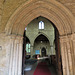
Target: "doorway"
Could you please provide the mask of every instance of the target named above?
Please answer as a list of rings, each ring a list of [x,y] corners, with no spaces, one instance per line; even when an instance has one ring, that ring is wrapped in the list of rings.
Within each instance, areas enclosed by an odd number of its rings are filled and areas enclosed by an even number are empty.
[[[32,61],[33,63],[32,59],[35,58],[36,60],[37,63],[37,56],[38,54],[40,58],[43,57],[48,57],[49,59],[49,61],[47,58],[46,62],[48,60],[49,64],[50,65],[54,66],[54,70],[55,68],[57,72],[57,75],[62,75],[62,66],[61,59],[61,55],[60,51],[61,53],[59,39],[58,40],[59,37],[59,33],[57,29],[53,23],[47,19],[41,16],[40,16],[36,18],[28,24],[28,25],[25,29],[28,29],[26,30],[25,30],[24,34],[25,36],[24,37],[25,39],[27,35],[28,36],[31,42],[30,45],[31,49],[30,47],[31,51],[30,49],[30,54],[31,58],[29,60],[23,59],[25,61],[30,61],[28,63]],[[43,23],[40,24],[43,24],[44,28],[43,26],[43,29],[39,29],[39,22],[42,20]],[[39,53],[37,54],[35,54],[36,49],[37,50],[39,50]],[[25,40],[25,46],[24,44],[25,48],[24,46],[25,49],[23,50],[26,50],[26,41],[28,40]],[[25,72],[23,71],[25,70],[25,66],[22,70],[24,75]],[[26,57],[27,55],[28,54],[23,52]],[[25,62],[22,64],[25,65]],[[33,30],[31,30],[32,27]]]
[[[42,57],[46,56],[46,49],[43,47],[41,51]]]

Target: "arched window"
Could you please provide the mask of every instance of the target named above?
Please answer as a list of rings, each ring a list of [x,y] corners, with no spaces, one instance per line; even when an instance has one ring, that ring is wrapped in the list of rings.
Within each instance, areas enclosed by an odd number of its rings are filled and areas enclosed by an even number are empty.
[[[44,29],[44,23],[45,22],[41,21],[39,23],[39,29]]]
[[[27,27],[24,29],[27,30]]]
[[[30,43],[27,43],[26,46],[26,52],[29,53],[30,53]]]

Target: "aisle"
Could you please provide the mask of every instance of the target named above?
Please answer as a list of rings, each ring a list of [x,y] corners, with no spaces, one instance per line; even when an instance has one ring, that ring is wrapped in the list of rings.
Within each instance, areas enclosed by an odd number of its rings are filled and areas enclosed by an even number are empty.
[[[25,75],[57,75],[56,71],[53,65],[47,65],[46,62],[36,61],[36,62],[31,64],[31,61],[30,64],[27,62],[29,64],[26,64],[25,69],[31,69],[29,70],[25,70]]]
[[[35,70],[33,75],[51,75],[51,73],[46,62],[42,62],[38,63],[38,64]]]

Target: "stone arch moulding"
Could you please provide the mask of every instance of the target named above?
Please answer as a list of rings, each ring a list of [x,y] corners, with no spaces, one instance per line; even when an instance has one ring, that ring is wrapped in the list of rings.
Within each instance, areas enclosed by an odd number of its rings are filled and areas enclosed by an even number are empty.
[[[54,0],[30,0],[28,1],[19,7],[15,12],[10,18],[9,21],[8,21],[6,26],[5,29],[6,34],[18,34],[23,35],[24,29],[32,20],[39,16],[42,16],[48,19],[53,22],[56,27],[58,30],[60,35],[64,35],[73,33],[75,32],[74,25],[75,24],[74,20],[75,20],[73,16],[69,10],[61,4],[58,2]]]
[[[50,42],[49,37],[45,34],[43,33],[39,33],[41,34],[37,34],[34,39],[34,43],[35,41],[35,40],[38,36],[43,35],[49,40],[49,44]]]

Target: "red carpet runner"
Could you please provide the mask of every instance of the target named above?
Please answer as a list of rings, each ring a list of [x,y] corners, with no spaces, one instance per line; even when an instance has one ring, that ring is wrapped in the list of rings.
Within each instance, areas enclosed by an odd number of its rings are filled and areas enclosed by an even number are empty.
[[[51,75],[51,73],[46,63],[44,62],[42,62],[38,64],[35,70],[33,75]]]

